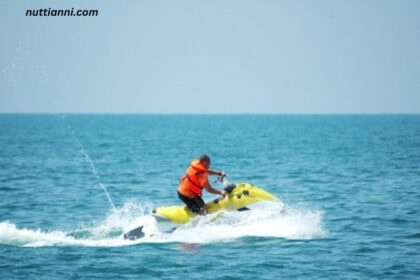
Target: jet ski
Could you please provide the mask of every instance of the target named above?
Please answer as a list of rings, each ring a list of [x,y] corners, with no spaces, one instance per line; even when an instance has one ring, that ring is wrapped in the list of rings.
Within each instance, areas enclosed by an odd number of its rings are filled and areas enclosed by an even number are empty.
[[[208,213],[210,214],[222,211],[243,211],[250,210],[250,206],[262,201],[274,201],[278,199],[275,196],[254,185],[246,183],[235,184],[231,183],[225,177],[220,180],[223,182],[224,188],[227,194],[223,197],[219,197],[206,203],[208,208]],[[187,223],[198,215],[185,206],[168,206],[166,207],[158,207],[152,211],[152,216],[155,218],[158,229],[163,232],[170,232],[176,229],[180,225]],[[124,235],[124,239],[135,240],[144,237],[143,225],[137,225],[128,230]]]

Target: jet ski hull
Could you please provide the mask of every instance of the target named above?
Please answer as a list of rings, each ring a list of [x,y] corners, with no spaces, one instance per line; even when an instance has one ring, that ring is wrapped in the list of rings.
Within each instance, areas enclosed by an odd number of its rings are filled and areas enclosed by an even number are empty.
[[[228,211],[243,210],[248,206],[263,201],[274,201],[278,199],[271,194],[261,189],[250,184],[243,184],[245,183],[234,186],[226,196],[222,198],[218,198],[212,201],[207,202],[208,212],[213,213],[220,211]],[[171,206],[167,207],[158,207],[153,212],[154,215],[168,220],[176,224],[184,224],[188,222],[197,215],[185,206]]]

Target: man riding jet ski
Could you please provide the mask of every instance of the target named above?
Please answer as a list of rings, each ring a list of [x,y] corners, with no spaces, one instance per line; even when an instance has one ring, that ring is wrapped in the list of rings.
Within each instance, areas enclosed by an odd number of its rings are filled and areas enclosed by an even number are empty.
[[[225,172],[210,170],[210,158],[206,155],[202,155],[199,160],[193,160],[190,167],[186,169],[186,174],[182,177],[178,189],[178,196],[187,206],[179,206],[159,207],[153,210],[152,214],[156,221],[158,228],[164,232],[171,232],[178,226],[186,223],[198,215],[204,215],[214,213],[220,211],[237,211],[249,210],[249,206],[261,201],[273,201],[278,199],[269,193],[253,185],[244,183],[236,185],[229,182],[225,176]],[[141,238],[145,235],[143,231],[143,225],[136,225],[124,234],[125,239],[133,240]],[[224,191],[219,191],[211,187],[208,181],[208,175],[218,175],[224,186]],[[201,197],[203,188],[212,193],[221,195],[221,197],[215,199],[205,204]]]
[[[202,198],[202,192],[204,188],[209,192],[218,195],[224,196],[226,193],[226,191],[219,191],[211,187],[208,179],[208,175],[216,175],[222,178],[225,176],[225,172],[221,171],[217,171],[209,169],[211,161],[208,155],[204,154],[200,156],[199,160],[193,160],[190,165],[187,169],[184,176],[181,178],[178,189],[178,196],[186,205],[192,212],[197,214],[204,215],[208,213],[208,209],[205,203]]]

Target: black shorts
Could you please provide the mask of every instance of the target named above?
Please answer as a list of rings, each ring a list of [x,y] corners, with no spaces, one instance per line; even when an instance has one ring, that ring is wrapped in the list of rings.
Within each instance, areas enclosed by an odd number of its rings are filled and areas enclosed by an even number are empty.
[[[198,214],[200,213],[203,206],[205,206],[205,203],[200,196],[194,197],[195,198],[190,198],[185,196],[179,192],[178,191],[178,196],[186,205],[191,211]]]

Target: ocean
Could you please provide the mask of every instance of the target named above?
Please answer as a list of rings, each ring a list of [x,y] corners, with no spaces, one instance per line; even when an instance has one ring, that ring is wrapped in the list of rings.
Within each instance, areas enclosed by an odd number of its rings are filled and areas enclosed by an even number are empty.
[[[420,115],[113,115],[53,114],[0,114],[0,279],[296,279],[419,279],[420,273]],[[191,160],[204,153],[212,157],[212,168],[225,171],[233,183],[247,182],[260,187],[280,198],[277,202],[263,203],[254,211],[232,212],[213,223],[203,216],[202,222],[184,225],[171,233],[153,232],[152,209],[159,206],[181,204],[176,194],[178,182]],[[121,235],[138,219],[150,226],[151,233],[138,241],[126,241]],[[217,197],[205,192],[205,201]],[[221,188],[221,184],[213,183],[214,188]]]

